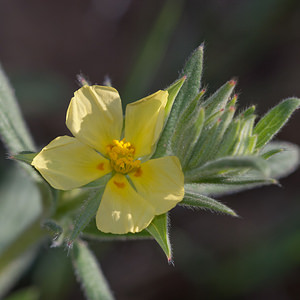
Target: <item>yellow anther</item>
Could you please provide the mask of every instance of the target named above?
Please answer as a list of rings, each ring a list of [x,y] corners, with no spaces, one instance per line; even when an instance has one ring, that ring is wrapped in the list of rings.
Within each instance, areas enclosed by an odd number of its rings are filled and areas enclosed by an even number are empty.
[[[113,140],[111,144],[107,146],[107,152],[111,162],[111,166],[113,167],[115,171],[119,173],[126,174],[132,171],[135,171],[140,165],[140,161],[138,160],[134,160],[134,156],[135,150],[134,146],[129,142],[126,142],[125,139],[120,140],[122,141],[117,140]]]

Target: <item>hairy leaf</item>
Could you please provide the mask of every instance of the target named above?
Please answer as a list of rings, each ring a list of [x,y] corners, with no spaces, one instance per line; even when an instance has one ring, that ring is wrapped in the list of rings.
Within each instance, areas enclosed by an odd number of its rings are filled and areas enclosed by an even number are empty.
[[[232,209],[218,201],[209,197],[200,194],[190,190],[186,189],[185,192],[184,199],[179,203],[180,205],[197,207],[203,209],[207,209],[227,214],[234,216],[238,216],[237,215]]]
[[[279,131],[288,120],[292,113],[299,107],[300,103],[300,99],[296,98],[290,98],[283,101],[279,104],[273,108],[259,121],[254,130],[254,134],[258,136],[256,147],[258,149],[264,146],[267,142],[271,140],[275,134]]]
[[[146,229],[153,237],[157,242],[160,246],[166,255],[169,263],[172,262],[172,252],[171,245],[169,240],[168,225],[168,215],[166,214],[161,214],[163,215],[156,216],[151,223]]]
[[[81,284],[85,295],[89,300],[109,300],[114,299],[113,295],[109,288],[108,284],[100,268],[100,266],[92,252],[88,248],[85,243],[81,242],[75,242],[72,251],[72,260],[76,275],[78,280]]]

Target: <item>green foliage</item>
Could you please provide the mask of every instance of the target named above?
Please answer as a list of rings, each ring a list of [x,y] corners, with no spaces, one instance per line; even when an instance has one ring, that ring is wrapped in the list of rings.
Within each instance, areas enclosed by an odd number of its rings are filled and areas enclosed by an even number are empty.
[[[256,146],[257,150],[262,147],[273,138],[273,137],[282,127],[287,121],[291,115],[300,105],[300,99],[294,98],[290,98],[285,100],[269,111],[258,123],[255,127],[254,132],[258,136],[258,140]]]
[[[168,95],[168,100],[165,109],[165,122],[167,121],[174,102],[180,90],[186,79],[186,78],[184,75],[182,78],[178,80],[166,89],[167,92],[168,90],[169,97]]]
[[[23,119],[13,91],[5,74],[0,64],[0,134],[2,139],[10,154],[18,153],[18,152],[26,150],[34,150],[35,148],[33,141]]]
[[[203,44],[192,53],[185,65],[179,79],[166,89],[170,93],[165,111],[165,124],[153,158],[176,154],[181,163],[185,179],[185,196],[179,205],[195,208],[206,209],[233,216],[238,216],[232,209],[212,197],[244,190],[264,185],[277,184],[277,179],[290,173],[299,165],[299,147],[288,143],[270,142],[300,104],[300,100],[295,98],[285,100],[272,109],[256,124],[255,105],[236,115],[237,95],[232,95],[236,84],[235,80],[228,81],[211,95],[207,95],[201,84],[203,61]],[[98,209],[105,186],[112,175],[106,176],[88,184],[79,190],[69,191],[56,191],[39,177],[32,167],[27,166],[26,170],[35,177],[35,181],[22,178],[16,173],[5,183],[8,189],[0,188],[0,195],[4,200],[0,202],[0,265],[0,290],[6,292],[18,278],[18,274],[24,271],[34,256],[40,243],[47,235],[60,240],[56,245],[62,245],[67,237],[67,244],[71,249],[73,265],[88,299],[113,299],[108,287],[93,254],[79,238],[101,241],[110,240],[155,239],[162,249],[170,262],[172,262],[172,251],[169,239],[168,213],[156,216],[147,229],[135,234],[130,233],[119,235],[104,233],[97,229],[94,218]],[[35,156],[33,144],[21,116],[13,94],[0,68],[0,134],[13,159],[30,165]],[[144,71],[147,58],[152,48],[148,45],[139,60],[136,70],[136,81],[142,65]],[[157,23],[158,27],[165,22],[164,18],[169,14],[168,10],[175,7],[172,1],[168,1]],[[173,23],[166,29],[165,35],[176,22],[179,11],[172,17]],[[166,44],[161,40],[158,44],[162,53]],[[147,82],[142,82],[139,86],[143,90]],[[154,41],[158,31],[156,27],[153,34]],[[11,184],[21,187],[15,191]],[[153,65],[148,76],[153,76]]]
[[[178,118],[182,110],[183,110],[187,107],[186,103],[190,104],[195,98],[198,94],[202,75],[203,55],[203,45],[200,45],[192,54],[185,66],[182,72],[180,77],[186,76],[186,79],[176,98],[176,100],[173,105],[171,111],[170,115],[159,140],[156,151],[153,157],[158,157],[163,156],[171,152],[170,146],[170,142],[174,134],[174,129],[178,120]]]
[[[169,263],[173,262],[172,261],[172,252],[171,245],[169,240],[168,223],[168,214],[161,214],[163,215],[156,216],[151,223],[147,228],[147,231],[150,233],[160,246],[166,255]]]
[[[80,282],[85,295],[89,300],[110,300],[114,298],[109,289],[108,285],[104,276],[96,259],[92,253],[83,242],[77,242],[74,243],[72,251],[72,260],[76,275],[79,282]]]
[[[96,193],[90,195],[77,218],[75,223],[74,228],[68,241],[68,246],[71,247],[80,234],[89,223],[94,216],[95,216],[100,204],[101,200],[104,190],[104,188],[100,188]]]
[[[179,204],[185,206],[189,206],[202,209],[206,209],[234,216],[238,215],[230,208],[218,201],[211,198],[195,192],[186,188],[185,190],[185,194],[184,199]]]
[[[19,153],[12,156],[10,157],[13,159],[15,159],[21,162],[23,162],[29,165],[31,165],[31,161],[32,162],[34,158],[38,153],[27,151],[23,151],[19,152]]]
[[[185,173],[185,182],[195,182],[207,179],[205,178],[215,177],[219,175],[224,175],[233,171],[240,171],[250,169],[256,170],[262,174],[262,175],[267,177],[269,173],[269,165],[263,158],[254,156],[235,156],[231,157],[224,157],[211,161],[210,161],[203,165],[197,168],[190,170]]]

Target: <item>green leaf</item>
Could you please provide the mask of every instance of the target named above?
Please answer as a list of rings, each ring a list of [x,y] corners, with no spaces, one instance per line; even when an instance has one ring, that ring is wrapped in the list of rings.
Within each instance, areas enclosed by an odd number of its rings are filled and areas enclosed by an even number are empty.
[[[196,166],[197,166],[201,165],[207,161],[214,159],[218,152],[219,146],[222,142],[223,136],[231,122],[235,112],[235,110],[232,106],[231,108],[227,109],[220,118],[217,122],[215,131],[213,130],[208,132],[208,137],[207,141],[203,143],[202,147],[199,148],[194,152],[199,151],[198,153],[194,153],[194,156],[198,158],[196,162],[195,161]]]
[[[283,149],[271,149],[273,150],[269,150],[269,151],[262,154],[261,157],[266,160],[273,156],[274,155],[283,151],[285,150]]]
[[[95,193],[92,193],[86,201],[79,215],[76,220],[75,225],[67,244],[69,246],[67,247],[72,247],[73,244],[80,234],[89,223],[94,216],[95,216],[100,204],[102,196],[104,191],[104,187],[103,187]]]
[[[114,298],[110,290],[107,282],[94,255],[83,242],[75,242],[72,251],[72,260],[76,275],[78,280],[81,284],[85,295],[89,300],[110,300]]]
[[[238,216],[237,215],[232,209],[218,201],[211,198],[192,191],[186,190],[185,191],[184,199],[178,204],[180,205],[197,207],[203,209],[207,209],[227,214],[234,216]]]
[[[271,177],[278,179],[286,176],[295,171],[298,167],[300,163],[300,150],[299,146],[291,143],[285,142],[278,141],[274,142],[267,144],[262,153],[263,155],[274,150],[283,149],[283,151],[279,152],[271,157],[267,160],[270,170]]]
[[[233,155],[244,155],[248,152],[251,152],[250,149],[250,145],[252,150],[253,147],[250,140],[249,139],[252,135],[253,127],[256,116],[254,115],[250,115],[252,116],[245,118],[247,119],[242,118],[241,121],[240,131],[235,144],[233,152]],[[257,140],[256,136],[252,142],[257,141]]]
[[[32,262],[37,252],[40,243],[45,234],[41,229],[40,224],[41,221],[39,217],[42,212],[40,200],[40,195],[38,189],[26,174],[20,168],[16,168],[5,174],[5,179],[1,185],[0,190],[0,280],[0,298],[12,287]]]
[[[226,83],[204,102],[203,106],[205,109],[206,116],[208,117],[225,107],[234,88],[236,84],[236,81],[232,80],[231,80]]]
[[[187,61],[185,65],[181,74],[182,76],[186,76],[186,80],[176,99],[176,105],[174,108],[174,112],[173,116],[177,115],[178,116],[184,108],[188,107],[189,105],[198,94],[201,86],[201,82],[203,66],[203,60],[204,44],[202,44],[197,48],[196,48]]]
[[[42,212],[39,192],[37,188],[24,172],[18,168],[15,168],[5,173],[5,180],[1,183],[0,190],[0,199],[1,197],[0,206],[0,253],[6,249],[10,244],[21,236],[25,229],[37,219]]]
[[[194,146],[192,155],[187,167],[187,169],[195,169],[205,160],[205,156],[204,156],[207,149],[213,149],[214,144],[219,131],[219,122],[216,122],[213,126],[213,127],[208,130],[204,130],[207,128],[202,129],[200,137],[197,141],[196,145]]]
[[[202,130],[205,118],[204,108],[202,108],[196,112],[195,119],[194,118],[190,120],[182,132],[176,133],[173,140],[174,144],[172,146],[173,152],[179,159],[181,163],[182,168],[185,169],[193,153],[195,145],[196,145],[200,137]]]
[[[196,193],[203,194],[209,196],[220,196],[234,193],[239,192],[250,189],[260,187],[266,185],[276,184],[278,182],[273,179],[263,177],[259,177],[259,174],[250,176],[250,175],[245,176],[245,175],[234,177],[226,177],[212,178],[211,180],[207,180],[201,183],[184,184],[186,189],[193,191]]]
[[[19,153],[10,157],[11,159],[15,159],[19,161],[23,162],[29,165],[31,165],[32,161],[34,158],[38,153],[27,151],[23,151]]]
[[[190,170],[185,172],[185,181],[187,182],[198,181],[204,178],[221,174],[223,174],[229,171],[236,170],[248,169],[253,169],[259,171],[262,175],[268,176],[269,170],[269,165],[265,160],[260,157],[254,156],[236,156],[234,157],[225,157],[210,161],[199,167],[195,169]]]
[[[21,290],[19,290],[13,293],[13,294],[3,300],[39,300],[40,297],[37,288],[33,287],[28,287],[30,288],[25,288]]]
[[[169,240],[168,225],[168,216],[167,214],[163,214],[155,217],[151,223],[146,229],[150,233],[160,246],[164,252],[167,257],[169,263],[172,263],[172,252],[171,245]]]
[[[242,114],[244,118],[247,118],[253,115],[255,111],[256,107],[254,105],[245,110]]]
[[[82,233],[82,237],[84,238],[101,241],[121,240],[125,240],[146,239],[152,239],[152,238],[151,234],[147,231],[146,230],[142,230],[141,232],[136,233],[118,234],[106,233],[99,231],[99,230],[96,226],[95,220],[92,220],[87,226]]]
[[[226,156],[230,156],[233,154],[235,143],[236,145],[236,140],[239,134],[241,124],[241,120],[233,120],[227,129],[223,137],[223,139],[216,155],[216,158],[218,158]]]
[[[167,90],[169,94],[167,102],[165,109],[165,122],[166,122],[168,118],[174,102],[180,90],[186,79],[186,76],[183,76],[182,78],[178,80],[166,89],[166,92]]]
[[[178,119],[176,124],[175,131],[175,132],[172,138],[172,142],[175,142],[171,144],[173,150],[175,148],[173,144],[177,142],[176,141],[182,134],[186,127],[193,125],[194,122],[198,119],[199,111],[200,111],[199,102],[204,93],[200,92],[184,111],[183,110]],[[204,111],[203,108],[202,111]]]
[[[8,80],[0,64],[0,134],[5,145],[10,153],[11,154],[26,150],[34,150],[35,148],[33,141],[27,128],[22,116],[14,94],[13,90],[10,85]]]
[[[156,150],[153,157],[160,157],[166,155],[166,153],[172,153],[171,148],[170,142],[173,136],[178,119],[179,116],[182,112],[195,98],[198,95],[201,83],[202,70],[203,58],[203,45],[200,45],[191,55],[186,64],[182,72],[181,77],[186,76],[186,79],[177,96],[174,102],[167,122],[158,143]]]
[[[257,150],[258,149],[264,146],[267,142],[271,140],[276,133],[281,129],[288,120],[292,113],[299,107],[300,103],[300,99],[296,98],[290,98],[283,101],[279,104],[273,108],[259,121],[254,130],[254,134],[257,134],[258,138],[256,146]]]

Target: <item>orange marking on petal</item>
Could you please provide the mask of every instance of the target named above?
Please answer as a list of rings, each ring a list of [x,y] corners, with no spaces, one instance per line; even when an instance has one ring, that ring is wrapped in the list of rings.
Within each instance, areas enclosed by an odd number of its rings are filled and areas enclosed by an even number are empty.
[[[124,188],[125,187],[125,183],[124,182],[120,182],[114,181],[112,182],[119,188]]]
[[[104,169],[104,163],[102,163],[104,162],[100,163],[97,165],[97,169],[101,170],[102,172]]]
[[[138,168],[134,174],[135,177],[141,177],[143,173],[142,169],[140,168]]]

